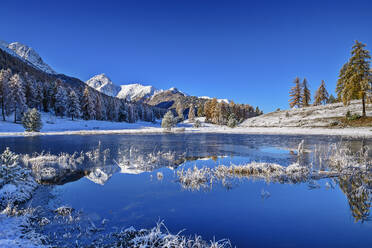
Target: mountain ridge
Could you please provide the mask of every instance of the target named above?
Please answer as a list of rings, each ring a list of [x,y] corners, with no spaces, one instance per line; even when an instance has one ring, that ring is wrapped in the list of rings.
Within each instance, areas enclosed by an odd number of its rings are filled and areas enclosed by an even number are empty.
[[[1,48],[13,56],[15,56],[25,61],[26,61],[38,69],[50,74],[57,74],[49,65],[45,63],[38,53],[32,48],[19,42],[16,42],[8,43],[4,41],[0,41],[0,48]]]

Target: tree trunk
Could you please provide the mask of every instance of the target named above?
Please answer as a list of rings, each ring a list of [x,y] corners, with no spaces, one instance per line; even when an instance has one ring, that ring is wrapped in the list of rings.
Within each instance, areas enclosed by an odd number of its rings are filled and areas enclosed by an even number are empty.
[[[3,121],[5,121],[5,115],[4,104],[4,100],[2,99],[1,103],[2,107],[2,111]]]
[[[365,99],[365,95],[363,92],[362,99],[362,108],[363,108],[362,112],[362,116],[365,117],[366,115]]]
[[[15,106],[14,111],[14,123],[16,123],[16,111],[17,113],[16,109],[17,110]]]

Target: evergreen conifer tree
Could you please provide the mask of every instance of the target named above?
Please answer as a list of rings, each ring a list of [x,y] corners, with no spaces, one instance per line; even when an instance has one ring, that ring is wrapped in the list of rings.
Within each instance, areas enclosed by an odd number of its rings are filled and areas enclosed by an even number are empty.
[[[120,122],[128,122],[128,113],[125,103],[121,103],[120,107],[119,108],[118,118]]]
[[[164,116],[162,120],[161,127],[169,131],[171,130],[171,128],[175,126],[176,122],[174,118],[173,113],[170,111],[168,111]]]
[[[94,118],[95,115],[94,102],[92,98],[92,96],[91,91],[90,91],[88,86],[86,86],[83,93],[82,106],[82,111],[83,117],[85,120],[89,120]],[[114,106],[112,110],[114,111]]]
[[[6,112],[6,108],[8,104],[9,99],[10,85],[11,72],[9,68],[8,70],[3,69],[1,70],[0,71],[0,106],[2,110],[2,117],[4,122],[5,120]]]
[[[67,112],[69,116],[70,116],[73,121],[75,119],[73,118],[77,118],[81,115],[81,111],[79,99],[75,91],[73,90],[70,91],[68,102],[67,105]]]
[[[191,104],[189,110],[188,118],[192,123],[195,119],[195,108],[193,104]]]
[[[64,87],[60,85],[57,86],[57,91],[55,97],[55,105],[56,115],[60,115],[62,117],[64,116],[66,111],[67,97],[67,93]]]
[[[12,110],[14,113],[14,123],[16,123],[17,119],[21,119],[18,117],[21,117],[22,113],[26,110],[26,101],[24,93],[23,85],[23,81],[19,75],[20,74],[14,74],[10,79],[10,88],[9,97],[10,103]]]
[[[303,91],[302,95],[301,99],[302,97],[302,106],[305,107],[309,106],[311,101],[311,93],[309,88],[308,85],[306,78],[305,78],[302,83],[302,91]]]
[[[328,99],[327,103],[330,104],[336,103],[337,101],[337,99],[331,94]]]
[[[316,92],[314,99],[314,105],[326,104],[328,100],[329,96],[327,91],[325,87],[325,83],[323,79],[321,83],[321,84],[317,91]]]
[[[182,121],[184,118],[184,114],[183,116],[184,108],[183,103],[180,101],[179,101],[176,106],[176,111],[178,115],[178,116]]]
[[[230,114],[229,118],[228,123],[227,125],[231,128],[233,128],[237,126],[238,125],[238,121],[237,118],[233,112],[232,114]]]
[[[41,112],[42,111],[42,107],[44,99],[43,88],[43,83],[41,82],[37,82],[36,85],[36,105],[37,109]]]
[[[31,78],[27,72],[25,75],[24,86],[26,102],[26,104],[29,108],[33,108],[36,107],[37,103],[37,98],[36,100],[37,94],[36,83],[34,79],[32,77]]]
[[[22,123],[25,128],[26,131],[29,132],[40,132],[40,131],[42,127],[41,116],[37,109],[35,108],[31,109],[30,109],[25,113],[24,114],[22,118]]]
[[[197,108],[197,116],[200,117],[204,116],[204,105],[201,103],[200,103]]]
[[[301,107],[302,101],[302,89],[301,85],[300,80],[297,76],[294,81],[294,83],[295,85],[291,88],[290,93],[290,97],[289,104],[291,108],[296,107],[294,106]]]
[[[345,105],[349,104],[351,100],[358,99],[362,99],[362,115],[366,116],[365,104],[367,93],[371,90],[371,86],[370,61],[371,57],[369,51],[365,49],[366,45],[360,42],[356,41],[352,48],[351,57],[342,69],[341,69],[338,82],[336,89],[339,97]]]

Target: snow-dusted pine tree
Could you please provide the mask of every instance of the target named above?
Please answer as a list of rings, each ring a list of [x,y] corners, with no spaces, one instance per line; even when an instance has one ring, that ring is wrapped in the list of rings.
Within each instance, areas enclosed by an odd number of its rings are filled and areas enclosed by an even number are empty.
[[[23,113],[27,109],[23,86],[23,81],[19,75],[20,74],[14,74],[10,79],[10,89],[9,96],[10,104],[11,108],[14,113],[14,122],[16,123],[17,120],[20,120]]]
[[[94,93],[95,98],[94,96],[95,102],[94,100],[95,108],[95,119],[98,120],[102,120],[103,118],[102,107],[102,103],[101,94],[97,93],[99,92],[94,92]]]
[[[290,97],[289,104],[291,108],[296,107],[294,106],[301,107],[302,99],[302,89],[301,85],[300,80],[297,76],[294,81],[294,85],[295,84],[290,90]]]
[[[67,95],[67,93],[64,87],[60,85],[58,86],[57,87],[57,92],[55,96],[55,107],[56,113],[54,113],[58,116],[59,114],[62,118],[65,114],[66,110],[66,105],[68,100]]]
[[[328,99],[327,104],[332,104],[337,102],[337,99],[331,94]]]
[[[323,79],[321,83],[321,84],[317,91],[316,92],[314,99],[314,105],[326,104],[328,100],[329,96],[327,91],[325,87],[325,83]]]
[[[37,82],[36,83],[36,108],[40,111],[42,111],[42,107],[44,99],[43,88],[43,83],[39,81]]]
[[[4,70],[6,69],[2,69],[1,71],[0,69],[0,106],[2,110],[2,115],[3,121],[5,121],[6,111],[6,107],[8,106],[10,87],[10,79],[12,74],[10,70],[11,69]]]
[[[178,115],[178,116],[182,121],[184,118],[184,114],[183,116],[184,110],[184,106],[182,102],[180,101],[179,101],[176,106],[176,111]]]
[[[228,124],[227,124],[230,128],[234,128],[235,127],[238,125],[238,122],[237,118],[233,112],[232,115],[231,113],[228,120]]]
[[[92,94],[88,86],[84,88],[84,90],[82,102],[82,114],[84,119],[87,120],[93,119],[95,115],[94,102],[92,98]]]
[[[193,122],[195,119],[195,108],[193,104],[191,104],[189,110],[188,118],[190,122]]]
[[[311,94],[310,90],[308,86],[308,82],[307,82],[306,78],[305,78],[302,83],[302,92],[303,90],[302,97],[302,106],[305,107],[309,106],[311,101]]]
[[[26,100],[26,104],[29,108],[33,108],[36,107],[37,103],[37,98],[36,100],[37,95],[36,88],[36,82],[33,77],[31,77],[27,72],[25,73],[24,82],[25,96]]]
[[[118,120],[121,122],[128,122],[128,112],[126,106],[126,104],[122,102],[120,105],[118,115]]]
[[[161,127],[169,131],[171,130],[171,128],[175,126],[176,122],[172,112],[170,111],[168,111],[164,116],[162,120]]]
[[[42,127],[41,116],[37,109],[35,108],[31,109],[30,109],[26,112],[24,114],[22,118],[22,123],[25,128],[25,131],[30,132],[40,132],[40,131]]]
[[[75,119],[73,118],[78,118],[81,114],[80,102],[78,97],[75,91],[73,90],[70,91],[68,102],[67,105],[67,112],[69,116],[70,116],[73,121]]]

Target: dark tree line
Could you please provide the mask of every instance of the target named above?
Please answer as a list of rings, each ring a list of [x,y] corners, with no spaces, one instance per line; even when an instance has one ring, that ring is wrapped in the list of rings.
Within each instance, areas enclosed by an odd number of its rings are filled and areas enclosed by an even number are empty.
[[[26,73],[22,76],[19,74],[13,74],[10,69],[2,69],[0,72],[0,104],[2,119],[5,120],[5,117],[14,114],[14,122],[19,121],[28,108],[35,108],[40,111],[51,112],[60,117],[81,118],[88,120],[104,120],[126,122],[135,122],[140,120],[152,122],[157,118],[161,118],[164,114],[165,110],[157,108],[141,103],[134,103],[121,99],[105,95],[87,86],[83,87],[72,87],[63,82],[59,79],[52,81],[40,81]]]

